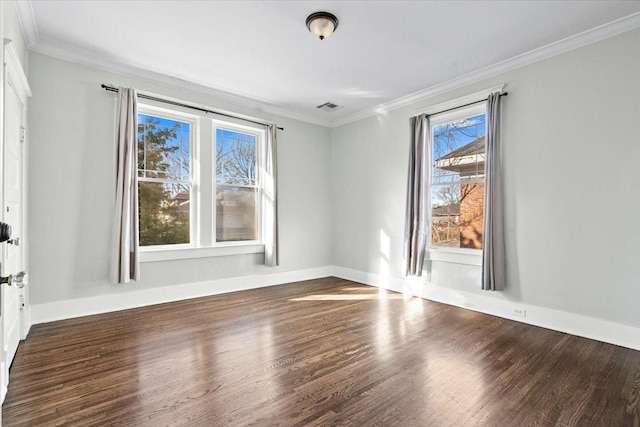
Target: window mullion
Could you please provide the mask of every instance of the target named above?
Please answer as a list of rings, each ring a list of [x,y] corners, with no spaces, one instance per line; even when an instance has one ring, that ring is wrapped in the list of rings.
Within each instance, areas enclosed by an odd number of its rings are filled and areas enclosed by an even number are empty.
[[[199,194],[200,198],[199,217],[199,232],[200,245],[204,247],[212,246],[215,242],[215,181],[215,145],[212,122],[208,120],[201,120],[201,124],[199,136],[200,140],[199,165],[200,178],[199,183]]]
[[[161,178],[160,178],[138,177],[138,181],[145,182],[161,183],[174,184],[192,185],[192,181],[190,180],[178,180],[162,178]]]
[[[225,187],[240,188],[253,189],[257,189],[260,187],[257,185],[252,185],[232,184],[220,183],[216,185],[218,186]]]
[[[141,213],[141,245],[152,251],[161,248],[211,247],[217,245],[216,236],[217,210],[224,221],[224,232],[221,236],[220,246],[227,246],[236,244],[259,243],[262,235],[262,174],[265,131],[260,128],[238,125],[209,118],[151,106],[143,105],[139,107],[140,137],[139,147],[142,164],[138,172]],[[217,201],[216,174],[216,145],[217,131],[222,131],[223,148],[229,154],[222,160],[225,171],[220,177],[240,184],[221,184],[219,190],[221,199]]]

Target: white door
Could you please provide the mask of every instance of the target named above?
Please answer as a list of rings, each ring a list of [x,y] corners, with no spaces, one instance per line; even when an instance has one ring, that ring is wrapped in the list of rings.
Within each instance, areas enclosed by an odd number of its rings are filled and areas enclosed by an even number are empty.
[[[23,115],[24,107],[14,86],[8,81],[5,94],[5,134],[3,188],[4,200],[3,208],[4,222],[11,226],[13,243],[4,244],[4,255],[2,265],[2,276],[14,275],[24,269],[23,244],[23,197],[22,153]],[[20,341],[20,321],[21,297],[22,291],[14,286],[2,285],[2,312],[4,323],[4,345],[6,370],[10,366]]]
[[[4,121],[4,143],[2,149],[2,182],[0,186],[2,193],[2,199],[0,219],[12,227],[12,242],[1,243],[0,274],[4,277],[24,271],[26,267],[26,249],[25,183],[26,179],[25,170],[26,151],[25,146],[25,127],[26,97],[31,95],[26,78],[10,42],[5,50]],[[9,370],[21,339],[26,337],[29,322],[23,309],[26,291],[3,283],[0,287],[0,319],[2,334],[2,356],[0,360],[0,384],[2,391],[0,398],[4,398],[9,380]]]

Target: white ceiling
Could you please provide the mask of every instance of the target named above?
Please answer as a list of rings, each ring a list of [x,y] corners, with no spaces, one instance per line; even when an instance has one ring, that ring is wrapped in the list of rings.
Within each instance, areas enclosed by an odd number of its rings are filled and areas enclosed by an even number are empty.
[[[328,126],[344,123],[411,101],[512,68],[633,28],[640,26],[640,1],[240,1],[38,1],[18,0],[16,4],[30,49],[66,59],[201,90],[238,103]],[[333,12],[340,21],[338,30],[322,42],[306,31],[305,20],[309,14],[321,10]],[[327,113],[314,107],[328,101],[344,106],[339,110]]]

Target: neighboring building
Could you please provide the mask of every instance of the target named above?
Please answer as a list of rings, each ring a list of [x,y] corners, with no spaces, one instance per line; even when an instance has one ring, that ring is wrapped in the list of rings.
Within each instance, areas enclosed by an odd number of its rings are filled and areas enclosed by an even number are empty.
[[[258,226],[255,205],[255,195],[253,192],[241,191],[222,187],[216,194],[216,241],[238,241],[255,240]],[[178,202],[178,214],[188,215],[190,208],[190,194],[189,190],[182,190],[170,199],[170,203]]]
[[[460,225],[460,204],[457,203],[447,205],[434,207],[432,210],[432,226],[431,230],[432,234],[432,242],[438,246],[451,247],[459,247]]]
[[[179,205],[178,212],[184,214],[189,214],[190,210],[190,190],[182,190],[172,198],[177,201]]]
[[[225,187],[219,187],[216,193],[216,241],[244,241],[257,239],[258,225],[258,221],[256,209],[256,193],[250,190]]]
[[[459,212],[457,218],[459,225],[459,248],[482,249],[483,228],[484,194],[485,138],[481,137],[435,160],[435,167],[459,173],[461,182],[474,180],[467,184],[460,184],[460,191]],[[434,228],[442,225],[444,210],[441,215],[437,211],[454,205],[434,208],[432,214]]]

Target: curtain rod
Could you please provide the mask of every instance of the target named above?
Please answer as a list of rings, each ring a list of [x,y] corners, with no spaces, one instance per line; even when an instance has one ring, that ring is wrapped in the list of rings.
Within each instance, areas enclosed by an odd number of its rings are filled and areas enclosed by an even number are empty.
[[[178,102],[166,99],[138,93],[138,98],[159,102],[200,111],[237,119],[256,124],[267,126],[272,124],[270,123],[262,122],[249,119],[239,116],[208,109],[188,104]],[[115,87],[109,86],[101,83],[101,87],[107,91],[119,93],[119,89]],[[275,127],[280,130],[284,130],[284,127]]]
[[[440,111],[434,113],[428,114],[423,114],[428,117],[452,111],[469,106],[481,103],[487,101],[488,97],[480,100],[468,103],[458,106]],[[508,94],[508,92],[504,92],[499,95],[500,97],[509,95]],[[422,114],[418,114],[417,116],[424,115]]]

